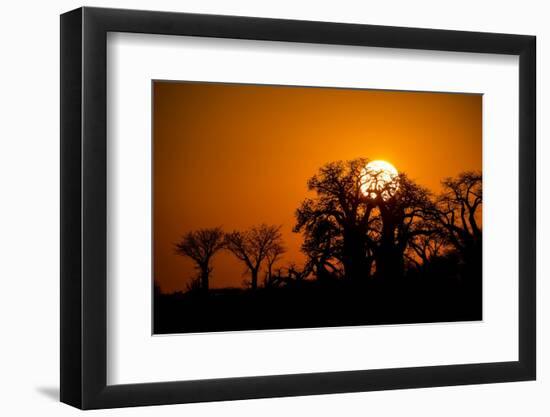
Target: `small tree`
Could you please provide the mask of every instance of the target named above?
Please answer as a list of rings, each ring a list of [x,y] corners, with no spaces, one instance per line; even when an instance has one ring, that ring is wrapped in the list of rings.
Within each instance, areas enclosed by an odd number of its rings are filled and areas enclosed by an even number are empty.
[[[209,288],[209,279],[212,269],[211,262],[215,253],[224,247],[224,233],[220,227],[213,228],[201,229],[189,232],[184,235],[179,242],[175,244],[177,254],[191,258],[194,262],[199,272],[200,288],[206,292]]]
[[[274,242],[268,249],[266,255],[267,268],[266,277],[265,281],[264,286],[268,287],[272,285],[273,279],[273,267],[278,260],[279,260],[286,250],[279,242]]]
[[[258,283],[258,275],[262,262],[265,260],[269,253],[273,254],[278,246],[282,249],[282,237],[279,226],[269,226],[264,224],[253,227],[245,231],[234,231],[227,234],[225,240],[226,248],[234,254],[238,259],[244,263],[251,276],[251,289],[256,290]]]

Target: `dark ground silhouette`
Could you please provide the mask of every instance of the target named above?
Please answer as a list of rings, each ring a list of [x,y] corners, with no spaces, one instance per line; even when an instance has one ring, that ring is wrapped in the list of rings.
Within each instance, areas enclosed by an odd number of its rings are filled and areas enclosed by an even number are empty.
[[[358,286],[339,281],[328,284],[321,284],[316,281],[305,281],[282,288],[260,288],[255,291],[240,289],[228,289],[212,290],[207,293],[196,292],[178,293],[166,295],[157,294],[155,298],[154,334],[173,333],[321,327],[386,324],[469,321],[482,320],[480,289],[456,280],[414,278],[410,277],[397,285],[374,280]]]

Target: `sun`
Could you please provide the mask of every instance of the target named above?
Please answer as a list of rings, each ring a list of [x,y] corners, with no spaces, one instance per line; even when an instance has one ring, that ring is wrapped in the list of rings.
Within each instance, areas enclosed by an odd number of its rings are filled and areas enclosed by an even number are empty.
[[[391,163],[381,160],[376,160],[368,163],[361,171],[361,181],[360,188],[363,195],[373,199],[377,197],[380,194],[383,200],[387,200],[393,196],[398,189],[399,185],[397,180],[398,176],[398,171]]]

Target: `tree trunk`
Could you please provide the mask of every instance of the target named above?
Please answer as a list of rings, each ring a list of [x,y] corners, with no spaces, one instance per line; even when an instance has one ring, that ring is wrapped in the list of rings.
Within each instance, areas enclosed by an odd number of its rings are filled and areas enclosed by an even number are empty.
[[[403,277],[404,271],[403,253],[394,245],[384,245],[379,248],[376,258],[376,276],[385,279],[394,279]]]
[[[366,236],[357,230],[344,231],[343,253],[342,262],[344,266],[345,277],[350,280],[356,282],[368,277],[367,261],[366,250]]]
[[[271,286],[272,282],[273,282],[272,271],[273,264],[272,263],[268,263],[267,280],[267,282],[270,284],[267,286]]]
[[[201,268],[201,273],[200,277],[201,287],[202,290],[207,291],[209,290],[209,274],[207,266],[206,268]]]
[[[401,278],[404,273],[404,269],[403,250],[400,249],[395,239],[396,223],[395,219],[388,213],[382,213],[383,221],[382,234],[379,247],[376,252],[376,276],[385,279],[392,279]]]
[[[252,269],[251,272],[251,286],[252,290],[256,290],[257,289],[258,273],[258,269]]]

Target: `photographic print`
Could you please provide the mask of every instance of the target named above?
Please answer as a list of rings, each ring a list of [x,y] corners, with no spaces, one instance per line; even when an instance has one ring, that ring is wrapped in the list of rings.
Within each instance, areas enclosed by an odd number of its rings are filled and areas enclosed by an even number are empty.
[[[473,94],[153,80],[153,155],[153,334],[160,334],[469,321],[482,320],[482,94]]]

